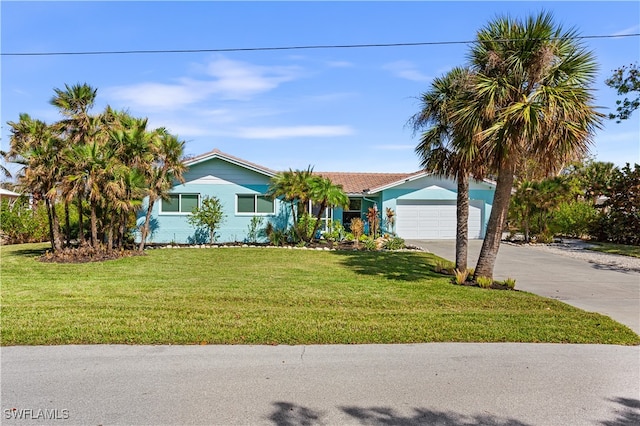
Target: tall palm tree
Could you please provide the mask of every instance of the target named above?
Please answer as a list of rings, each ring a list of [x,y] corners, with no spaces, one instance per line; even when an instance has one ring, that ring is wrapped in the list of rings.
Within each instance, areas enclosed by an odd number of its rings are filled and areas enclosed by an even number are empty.
[[[72,85],[65,84],[65,89],[54,88],[55,95],[50,99],[50,104],[58,108],[64,119],[60,121],[56,125],[67,140],[69,149],[75,146],[88,144],[95,133],[95,121],[89,113],[95,102],[97,94],[97,89],[85,83]],[[68,212],[68,203],[75,198],[77,203],[79,218],[78,224],[79,228],[78,236],[81,244],[84,244],[84,214],[83,203],[86,196],[86,186],[84,181],[75,181],[73,185],[64,185],[62,189],[65,200],[65,212]],[[74,162],[66,162],[67,175],[79,175]],[[68,213],[65,218],[68,223]],[[67,222],[67,232],[69,227]]]
[[[319,176],[315,176],[309,180],[310,189],[309,194],[312,202],[320,206],[319,207],[312,233],[309,237],[313,239],[320,225],[322,216],[327,208],[337,206],[344,208],[349,207],[349,198],[343,190],[342,185],[336,185],[328,178]]]
[[[27,114],[20,114],[19,122],[7,122],[11,128],[10,145],[10,150],[7,154],[10,159],[16,159],[25,164],[24,172],[19,179],[20,184],[35,194],[43,197],[47,208],[50,238],[53,251],[62,249],[62,245],[59,220],[56,211],[56,204],[58,196],[57,185],[62,177],[61,159],[64,146],[64,142],[57,133],[55,128],[42,121],[33,119]]]
[[[421,110],[408,121],[416,132],[427,128],[422,134],[419,143],[415,149],[421,160],[421,167],[436,174],[453,178],[457,181],[456,240],[456,253],[455,257],[456,269],[463,271],[467,270],[469,199],[469,176],[472,171],[476,178],[482,178],[483,166],[478,159],[478,150],[464,131],[456,127],[457,123],[453,119],[454,112],[459,108],[460,98],[470,90],[472,76],[468,69],[456,67],[441,77],[434,79],[429,90],[421,95]]]
[[[554,24],[552,14],[542,12],[523,21],[505,17],[495,19],[478,32],[477,40],[470,52],[471,69],[474,74],[474,90],[456,116],[462,127],[480,138],[480,146],[490,161],[491,169],[497,171],[497,181],[493,204],[484,241],[474,276],[492,277],[515,176],[519,164],[526,159],[534,159],[545,167],[550,174],[586,152],[596,129],[600,126],[603,115],[596,111],[592,87],[597,69],[593,54],[587,51],[576,38],[576,30],[565,31],[559,26]]]
[[[141,231],[141,240],[138,249],[143,252],[150,228],[151,213],[157,199],[166,199],[174,181],[178,181],[184,183],[183,175],[187,168],[182,161],[185,142],[180,140],[175,136],[168,133],[165,128],[155,130],[152,147],[153,161],[147,169],[143,171],[146,176],[148,184],[147,197],[148,195],[148,201],[145,219]]]

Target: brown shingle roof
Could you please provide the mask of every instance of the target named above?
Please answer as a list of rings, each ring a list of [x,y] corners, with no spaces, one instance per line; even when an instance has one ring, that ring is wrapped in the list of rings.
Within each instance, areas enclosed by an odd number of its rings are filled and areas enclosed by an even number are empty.
[[[362,173],[340,172],[314,172],[314,173],[330,179],[335,184],[342,185],[344,191],[348,194],[359,194],[364,191],[390,184],[409,177],[416,173]]]

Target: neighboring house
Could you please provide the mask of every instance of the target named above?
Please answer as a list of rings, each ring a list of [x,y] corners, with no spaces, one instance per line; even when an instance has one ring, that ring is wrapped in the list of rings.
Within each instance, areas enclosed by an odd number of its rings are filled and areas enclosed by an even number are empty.
[[[198,205],[204,196],[216,196],[223,204],[225,219],[217,233],[219,242],[246,241],[251,217],[258,216],[263,218],[263,226],[269,221],[276,227],[286,228],[290,222],[290,208],[288,203],[266,197],[270,180],[278,172],[216,150],[184,161],[190,169],[184,174],[185,184],[177,184],[172,188],[170,200],[156,203],[152,216],[150,243],[187,243],[204,242],[205,235],[196,231],[188,222],[187,218],[193,208]],[[382,221],[382,231],[396,234],[405,239],[454,239],[456,231],[456,182],[423,171],[414,173],[374,173],[314,172],[329,178],[336,184],[342,185],[350,200],[348,209],[337,208],[327,209],[323,221],[340,220],[347,228],[352,218],[359,217],[366,221],[366,214],[369,208],[376,206]],[[491,207],[495,186],[493,182],[471,181],[470,189],[469,238],[483,238]],[[385,225],[385,208],[391,208],[395,213],[395,223],[392,228]]]
[[[0,188],[0,202],[4,200],[8,200],[10,202],[8,203],[13,203],[16,199],[20,197],[20,194],[14,192],[3,188]]]

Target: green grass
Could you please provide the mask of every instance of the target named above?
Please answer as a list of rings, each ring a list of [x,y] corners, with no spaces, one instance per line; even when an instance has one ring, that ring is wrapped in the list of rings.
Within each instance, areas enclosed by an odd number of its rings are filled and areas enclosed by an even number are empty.
[[[619,244],[599,242],[595,242],[593,247],[588,248],[591,250],[607,253],[614,254],[629,256],[633,257],[640,258],[640,246],[636,246]]]
[[[294,344],[449,342],[542,342],[640,344],[640,338],[626,327],[602,315],[585,312],[565,304],[524,292],[488,290],[452,285],[449,278],[432,271],[438,257],[420,252],[335,252],[252,248],[151,250],[148,255],[90,264],[47,264],[36,261],[46,245],[1,246],[1,311],[2,345],[110,344]]]

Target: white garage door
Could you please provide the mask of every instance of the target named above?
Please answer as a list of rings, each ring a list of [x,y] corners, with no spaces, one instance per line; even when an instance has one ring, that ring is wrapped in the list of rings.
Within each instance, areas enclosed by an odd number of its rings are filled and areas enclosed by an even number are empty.
[[[401,238],[408,239],[455,239],[456,233],[456,204],[428,201],[404,201],[398,200],[398,204],[396,208],[397,221],[396,222],[396,232]],[[481,238],[481,209],[470,202],[469,211],[469,219],[468,223],[469,231],[469,239]]]

